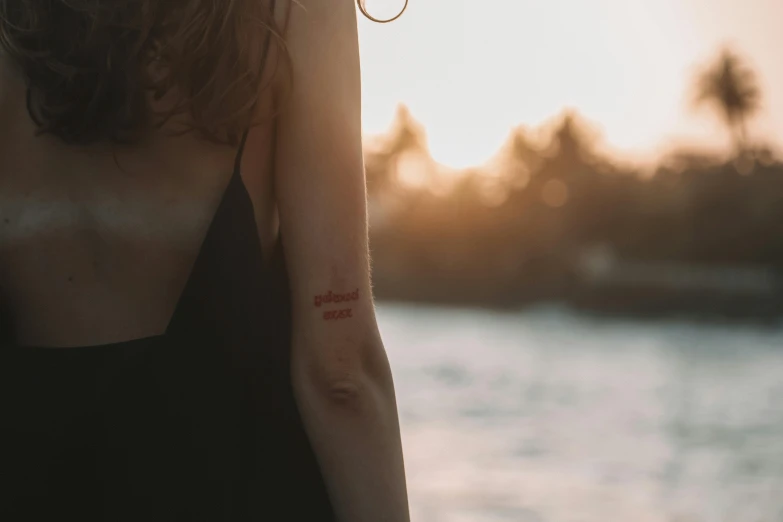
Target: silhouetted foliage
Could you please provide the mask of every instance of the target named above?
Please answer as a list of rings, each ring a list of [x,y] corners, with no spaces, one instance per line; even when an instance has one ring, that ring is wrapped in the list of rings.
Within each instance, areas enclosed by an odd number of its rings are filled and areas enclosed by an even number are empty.
[[[738,155],[745,151],[747,143],[747,121],[760,109],[761,99],[761,93],[755,73],[742,59],[739,55],[729,49],[724,49],[715,62],[700,74],[697,80],[697,91],[695,101],[697,105],[708,103],[714,106],[732,133]]]
[[[735,161],[687,151],[676,151],[663,158],[653,177],[621,167],[595,151],[595,134],[575,111],[568,111],[553,124],[547,145],[539,145],[523,127],[515,128],[504,146],[503,168],[484,169],[480,167],[463,172],[445,190],[403,187],[394,173],[399,156],[412,152],[427,155],[425,132],[405,108],[401,108],[392,131],[379,150],[367,152],[368,179],[384,179],[383,188],[370,194],[378,200],[389,201],[388,194],[395,193],[394,205],[383,205],[383,225],[371,228],[375,285],[379,297],[498,304],[518,304],[548,299],[595,303],[607,298],[584,272],[613,261],[618,282],[626,284],[618,267],[629,266],[653,277],[681,278],[680,272],[706,278],[724,278],[728,289],[734,276],[751,280],[770,269],[783,274],[783,166],[767,146],[749,147],[744,137],[744,122],[757,110],[760,97],[753,75],[732,53],[723,53],[721,60],[700,78],[701,98],[719,103],[727,123],[735,130],[739,146],[753,154],[741,170]],[[614,300],[630,311],[656,294],[669,309],[682,299],[649,283],[627,286]],[[716,272],[728,267],[750,267],[750,275]],[[739,308],[759,310],[739,300],[734,300]],[[714,296],[687,302],[715,303]],[[780,310],[779,298],[767,308]],[[438,168],[430,157],[425,164]]]

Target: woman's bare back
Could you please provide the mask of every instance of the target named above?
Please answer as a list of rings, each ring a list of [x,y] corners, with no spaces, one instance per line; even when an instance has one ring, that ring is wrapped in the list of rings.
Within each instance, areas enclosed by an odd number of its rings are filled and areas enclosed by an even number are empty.
[[[24,85],[16,72],[5,63],[0,66],[0,267],[0,299],[9,309],[18,344],[57,347],[99,345],[158,335],[164,333],[233,170],[236,149],[213,144],[193,134],[173,138],[158,132],[135,146],[98,145],[87,147],[66,146],[50,135],[34,136],[35,127],[26,109]],[[242,160],[243,181],[253,201],[262,249],[267,256],[277,236],[277,211],[272,188],[272,124],[252,130]]]

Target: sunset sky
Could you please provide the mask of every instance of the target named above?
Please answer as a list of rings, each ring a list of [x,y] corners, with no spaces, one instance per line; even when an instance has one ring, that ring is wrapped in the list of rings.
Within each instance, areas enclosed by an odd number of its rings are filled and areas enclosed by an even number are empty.
[[[410,0],[409,11],[399,20],[386,26],[360,21],[360,38],[362,59],[364,131],[369,135],[384,132],[391,122],[398,102],[405,103],[426,127],[432,156],[438,161],[455,169],[483,163],[497,151],[511,128],[519,124],[535,126],[553,118],[565,107],[574,107],[601,130],[607,148],[629,159],[647,161],[676,144],[718,148],[727,142],[724,131],[710,111],[689,112],[688,101],[695,67],[711,60],[723,44],[730,43],[756,69],[764,94],[764,108],[752,128],[752,135],[765,138],[781,148],[783,136],[783,0]],[[403,0],[366,0],[387,11],[390,4],[402,5]]]

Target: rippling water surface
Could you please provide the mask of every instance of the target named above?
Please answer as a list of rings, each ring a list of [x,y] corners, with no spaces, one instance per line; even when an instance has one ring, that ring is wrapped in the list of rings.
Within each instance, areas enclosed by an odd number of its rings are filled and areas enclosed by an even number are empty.
[[[743,326],[707,326],[673,322],[637,322],[589,319],[557,310],[504,313],[476,310],[458,310],[381,304],[377,314],[395,376],[412,513],[414,522],[516,521],[533,522],[783,522],[783,330]]]

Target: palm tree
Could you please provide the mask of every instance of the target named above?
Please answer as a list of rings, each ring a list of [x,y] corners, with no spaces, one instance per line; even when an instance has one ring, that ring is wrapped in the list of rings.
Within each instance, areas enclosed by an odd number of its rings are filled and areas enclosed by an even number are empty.
[[[732,135],[737,155],[741,156],[747,148],[747,122],[761,107],[761,92],[755,72],[735,53],[726,47],[721,53],[715,62],[701,73],[696,80],[696,92],[695,105],[709,104],[717,109]]]

